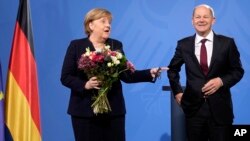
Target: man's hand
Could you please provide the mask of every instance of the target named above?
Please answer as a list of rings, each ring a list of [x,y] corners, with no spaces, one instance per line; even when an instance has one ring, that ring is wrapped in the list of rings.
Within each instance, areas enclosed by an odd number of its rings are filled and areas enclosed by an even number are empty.
[[[202,92],[203,92],[205,93],[204,97],[206,97],[210,95],[215,93],[219,88],[223,86],[223,83],[220,77],[215,77],[217,78],[214,78],[208,81],[202,88]]]
[[[175,95],[175,98],[178,104],[181,105],[181,101],[182,99],[183,93],[179,93]]]

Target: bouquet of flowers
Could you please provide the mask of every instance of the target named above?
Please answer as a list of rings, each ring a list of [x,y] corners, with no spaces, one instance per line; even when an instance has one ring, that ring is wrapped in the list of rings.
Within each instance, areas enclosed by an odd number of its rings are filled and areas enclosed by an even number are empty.
[[[91,52],[89,48],[87,48],[85,53],[81,56],[78,62],[78,68],[86,73],[88,78],[90,78],[94,76],[98,78],[101,82],[101,87],[102,88],[98,89],[98,94],[93,96],[94,101],[91,106],[95,114],[102,113],[107,113],[111,111],[111,108],[109,102],[107,98],[107,94],[111,88],[112,87],[112,83],[118,80],[118,78],[119,74],[127,70],[132,70],[130,71],[134,72],[134,67],[132,63],[128,61],[124,55],[118,51],[114,51],[110,50],[110,46],[106,45],[104,49],[100,51],[92,51]]]

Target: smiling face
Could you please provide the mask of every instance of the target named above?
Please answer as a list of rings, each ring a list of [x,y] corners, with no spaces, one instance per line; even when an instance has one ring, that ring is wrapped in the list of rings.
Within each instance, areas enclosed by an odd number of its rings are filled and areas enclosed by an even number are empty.
[[[209,7],[203,6],[199,6],[194,9],[192,20],[192,23],[196,31],[199,35],[204,37],[208,35],[212,28],[212,26],[215,22],[215,18],[213,14],[213,12]]]
[[[91,31],[90,36],[93,36],[100,39],[107,40],[105,39],[109,38],[111,30],[111,21],[109,17],[100,17],[102,18],[93,21],[89,23],[89,27]]]

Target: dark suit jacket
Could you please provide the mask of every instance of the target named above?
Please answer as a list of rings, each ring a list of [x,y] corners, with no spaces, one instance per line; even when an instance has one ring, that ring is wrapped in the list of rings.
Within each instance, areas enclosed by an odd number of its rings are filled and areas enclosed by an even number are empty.
[[[223,85],[216,93],[208,97],[208,101],[213,116],[215,120],[219,123],[225,124],[229,124],[233,122],[233,112],[231,96],[230,88],[236,84],[243,77],[244,71],[240,59],[240,55],[238,51],[235,43],[233,39],[225,36],[219,35],[214,34],[213,50],[212,55],[211,62],[209,67],[209,71],[207,76],[204,75],[201,69],[198,61],[195,55],[195,35],[179,40],[177,46],[175,54],[171,61],[169,65],[168,77],[174,96],[178,93],[183,92],[182,88],[179,82],[180,77],[179,74],[182,65],[185,64],[186,78],[186,87],[182,98],[181,105],[186,116],[191,117],[199,108],[204,101],[203,94],[201,90],[205,83],[211,79],[219,77],[223,80]]]
[[[87,90],[84,88],[85,84],[88,80],[86,74],[85,74],[77,68],[77,63],[81,55],[85,52],[87,47],[89,47],[91,51],[95,50],[92,44],[87,37],[83,39],[75,40],[71,41],[66,53],[63,64],[61,75],[61,83],[65,86],[71,89],[71,93],[68,110],[68,113],[74,116],[85,117],[90,117],[94,115],[91,106],[93,102],[92,97],[93,93],[97,93],[97,90]],[[124,115],[126,112],[125,108],[125,104],[123,95],[121,81],[116,81],[112,86],[112,88],[108,94],[108,98],[112,111],[109,115]],[[152,82],[152,78],[149,70],[142,70],[140,71],[138,70],[133,73],[129,71],[125,72],[120,75],[120,80],[121,80],[127,83],[144,82]],[[106,41],[106,45],[110,45],[111,50],[120,50],[124,54],[121,42],[113,39],[109,39]]]

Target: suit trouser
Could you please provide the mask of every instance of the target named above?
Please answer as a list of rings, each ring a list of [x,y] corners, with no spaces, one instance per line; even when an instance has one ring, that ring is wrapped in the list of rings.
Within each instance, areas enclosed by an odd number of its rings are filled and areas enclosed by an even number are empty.
[[[187,136],[189,141],[229,141],[230,139],[230,129],[231,125],[221,125],[215,122],[212,116],[211,111],[209,107],[208,101],[204,101],[199,110],[193,117],[187,118],[186,119]]]
[[[71,118],[74,132],[75,138],[76,141],[125,141],[125,116],[117,116],[113,117],[107,116],[101,116],[103,115],[89,118],[85,118],[72,116]]]

